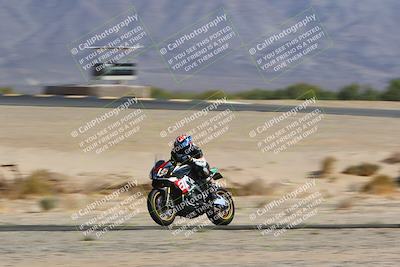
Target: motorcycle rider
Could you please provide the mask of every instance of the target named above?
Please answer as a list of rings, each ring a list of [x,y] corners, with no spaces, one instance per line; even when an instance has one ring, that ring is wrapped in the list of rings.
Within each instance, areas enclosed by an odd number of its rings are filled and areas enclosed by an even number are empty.
[[[207,179],[210,175],[210,170],[209,165],[206,161],[203,154],[202,150],[192,142],[192,136],[184,134],[179,136],[175,140],[174,145],[171,152],[171,161],[176,164],[178,163],[183,164],[190,164],[195,175],[197,179],[203,180]]]

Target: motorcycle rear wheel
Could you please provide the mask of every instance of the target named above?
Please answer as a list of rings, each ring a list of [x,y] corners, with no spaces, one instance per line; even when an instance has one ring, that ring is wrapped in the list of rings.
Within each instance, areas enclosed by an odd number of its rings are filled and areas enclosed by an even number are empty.
[[[147,200],[147,207],[150,215],[154,221],[158,224],[162,226],[167,226],[171,224],[172,224],[175,219],[176,215],[175,211],[171,214],[166,214],[165,211],[169,210],[166,206],[166,201],[164,191],[158,189],[154,189],[149,192]]]

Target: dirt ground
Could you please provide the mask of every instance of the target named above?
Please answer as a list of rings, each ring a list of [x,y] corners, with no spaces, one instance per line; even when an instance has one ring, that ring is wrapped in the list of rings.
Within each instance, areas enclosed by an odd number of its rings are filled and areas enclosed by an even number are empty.
[[[399,199],[397,195],[379,196],[359,195],[360,188],[372,178],[342,174],[341,171],[350,165],[366,162],[380,165],[378,173],[396,177],[399,173],[399,164],[386,164],[381,161],[395,152],[400,151],[400,143],[396,133],[400,132],[399,119],[327,115],[322,112],[323,118],[316,124],[317,130],[279,153],[272,151],[262,152],[258,146],[260,141],[302,117],[304,114],[289,118],[252,138],[248,133],[283,113],[241,112],[233,112],[233,117],[226,125],[228,129],[224,133],[201,146],[208,161],[213,166],[219,167],[228,185],[237,184],[245,184],[255,180],[267,189],[268,193],[262,200],[257,200],[253,206],[275,199],[309,181],[310,173],[321,169],[321,161],[328,156],[333,156],[336,160],[331,174],[326,179],[317,179],[315,188],[323,194],[325,201],[334,208],[344,201],[350,202],[349,206],[360,205],[374,209],[369,203],[392,203]],[[198,118],[178,129],[167,133],[166,137],[161,137],[161,132],[173,127],[181,120],[190,116],[194,111],[142,110],[145,118],[137,124],[141,129],[100,154],[94,151],[84,152],[79,143],[134,111],[125,109],[119,115],[109,119],[75,138],[71,136],[71,132],[85,125],[93,119],[110,111],[110,109],[90,108],[21,107],[0,106],[0,124],[5,126],[0,130],[0,164],[16,163],[24,176],[37,169],[44,169],[64,175],[69,180],[82,187],[92,187],[96,185],[134,179],[141,183],[149,183],[148,174],[156,159],[169,157],[170,148],[168,143],[181,133],[191,130],[221,113],[211,112],[206,116]],[[0,201],[0,211],[10,213],[14,210],[37,212],[36,203],[27,206],[26,201],[14,202],[14,208],[9,208],[8,201]],[[3,168],[0,173],[8,179],[13,176]]]
[[[93,241],[82,241],[78,233],[64,232],[24,232],[0,233],[0,239],[8,241],[0,243],[0,258],[1,266],[38,266],[67,266],[72,267],[85,266],[89,267],[96,266],[300,266],[397,266],[400,259],[398,241],[400,237],[400,231],[396,230],[372,229],[356,230],[293,230],[277,238],[263,237],[258,231],[217,231],[211,230],[197,233],[190,238],[183,238],[172,235],[170,231],[123,231],[108,233],[104,239]]]
[[[237,112],[224,125],[225,132],[201,146],[210,165],[219,167],[229,187],[243,186],[257,180],[250,191],[262,190],[260,196],[235,196],[236,214],[233,224],[263,224],[271,216],[299,201],[303,196],[288,201],[268,215],[259,213],[267,204],[311,181],[312,173],[321,169],[321,161],[329,155],[336,159],[333,168],[325,178],[316,178],[312,192],[318,192],[323,201],[316,206],[316,214],[306,219],[303,223],[398,223],[400,214],[400,200],[398,188],[390,194],[376,195],[360,193],[362,187],[373,178],[343,174],[343,170],[350,165],[366,162],[380,165],[377,173],[396,178],[399,173],[399,165],[383,163],[383,159],[400,150],[398,135],[400,124],[398,119],[348,116],[324,115],[322,109],[323,118],[313,126],[314,131],[297,142],[276,153],[272,151],[262,152],[263,141],[299,119],[292,117],[285,120],[252,138],[251,133],[283,113]],[[400,232],[396,229],[355,229],[349,230],[291,230],[276,238],[270,235],[263,236],[260,231],[226,231],[202,230],[189,237],[174,234],[170,231],[121,231],[108,233],[100,240],[82,241],[83,235],[79,232],[0,232],[0,266],[103,266],[289,266],[397,266],[399,250],[397,245]],[[168,143],[181,133],[192,130],[220,114],[215,112],[170,131],[177,123],[190,116],[193,112],[185,111],[143,110],[144,120],[139,122],[135,132],[120,142],[99,153],[94,150],[84,152],[90,138],[133,111],[122,111],[117,118],[110,119],[73,138],[72,133],[94,119],[110,111],[110,109],[86,108],[22,107],[0,106],[0,164],[17,164],[23,176],[41,168],[62,175],[63,179],[80,188],[122,182],[132,178],[142,184],[149,183],[148,174],[156,159],[168,158],[170,149]],[[97,194],[77,193],[57,196],[59,207],[44,213],[39,206],[40,196],[14,200],[5,199],[0,194],[0,224],[79,224],[91,219],[85,217],[75,221],[70,218],[76,211],[104,196]],[[123,223],[130,225],[154,225],[143,202],[140,206],[141,212],[133,218]],[[1,172],[2,179],[12,179],[12,174],[2,167]]]
[[[79,146],[80,141],[99,130],[92,130],[84,136],[71,137],[71,132],[97,117],[110,109],[88,108],[20,107],[0,106],[0,122],[2,126],[0,133],[0,164],[17,163],[24,174],[39,169],[47,169],[75,177],[80,175],[91,174],[99,175],[128,174],[143,182],[148,180],[148,173],[156,158],[168,158],[170,151],[169,143],[178,135],[200,124],[205,119],[201,118],[189,125],[170,133],[165,137],[160,137],[160,132],[174,125],[178,121],[191,114],[187,111],[142,110],[146,116],[140,124],[140,130],[104,152],[97,154],[93,151],[85,153]],[[364,162],[378,162],[392,153],[400,150],[400,144],[397,134],[400,129],[399,120],[394,118],[378,118],[347,116],[325,115],[319,123],[316,132],[280,153],[267,152],[262,154],[256,143],[266,136],[267,132],[253,138],[249,138],[249,132],[269,120],[281,114],[279,113],[243,112],[234,112],[234,118],[226,125],[230,128],[222,135],[202,146],[207,159],[211,165],[221,168],[226,177],[235,182],[245,182],[258,178],[267,182],[288,181],[295,183],[303,183],[307,173],[318,169],[323,158],[327,156],[337,157],[336,171],[349,165]],[[388,175],[397,175],[398,167],[394,165],[382,165],[382,172]],[[281,129],[294,120],[290,118],[281,123]],[[119,118],[132,111],[122,111]],[[110,125],[112,121],[107,121],[102,125]],[[213,117],[217,112],[211,112]]]

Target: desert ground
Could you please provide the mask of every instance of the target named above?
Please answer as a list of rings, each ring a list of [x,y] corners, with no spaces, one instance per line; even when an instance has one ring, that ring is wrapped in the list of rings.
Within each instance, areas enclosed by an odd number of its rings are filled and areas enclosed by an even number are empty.
[[[180,239],[173,236],[167,231],[137,231],[129,232],[125,231],[113,232],[103,241],[76,241],[80,238],[78,233],[63,232],[57,233],[46,233],[46,238],[42,237],[43,233],[2,233],[1,237],[9,242],[2,242],[0,248],[2,252],[7,253],[6,257],[2,256],[1,266],[69,266],[73,267],[84,266],[226,266],[384,266],[398,266],[399,257],[398,240],[400,236],[400,231],[379,230],[344,230],[338,231],[326,230],[322,231],[312,230],[291,231],[282,238],[272,239],[263,237],[252,231],[206,231],[198,233],[189,239]],[[30,246],[22,245],[29,242]]]
[[[262,224],[271,216],[296,203],[307,194],[287,201],[269,214],[256,213],[269,203],[307,183],[314,182],[311,192],[318,192],[321,200],[315,208],[315,213],[303,222],[307,224],[374,223],[396,224],[400,218],[400,197],[396,179],[399,175],[400,167],[398,163],[388,163],[383,160],[400,151],[398,135],[400,124],[398,118],[386,118],[328,115],[324,114],[308,126],[309,133],[296,143],[285,140],[286,147],[277,152],[273,150],[262,152],[263,141],[302,118],[305,114],[290,117],[251,138],[251,132],[283,113],[243,112],[210,112],[205,116],[176,127],[182,119],[189,118],[195,111],[142,110],[142,114],[134,114],[134,118],[142,116],[131,133],[121,140],[116,136],[109,140],[120,140],[106,149],[96,151],[99,147],[85,151],[93,142],[89,139],[104,132],[105,128],[127,118],[134,110],[126,110],[74,137],[72,132],[87,126],[90,121],[110,111],[106,108],[27,107],[0,106],[0,164],[17,164],[20,177],[27,177],[38,170],[45,170],[63,186],[63,193],[52,195],[57,201],[57,206],[45,212],[39,204],[46,194],[28,194],[21,197],[8,197],[5,191],[0,191],[0,224],[53,224],[68,225],[85,223],[90,216],[71,220],[71,214],[104,196],[103,188],[112,188],[132,179],[138,182],[140,190],[145,198],[150,182],[148,174],[155,160],[169,157],[170,149],[169,143],[179,134],[201,128],[205,120],[220,125],[211,139],[194,138],[195,143],[200,143],[208,162],[213,166],[217,166],[225,177],[226,186],[235,190],[236,215],[232,224]],[[216,266],[285,266],[291,264],[313,266],[397,266],[400,251],[396,244],[400,233],[398,229],[350,229],[346,230],[290,230],[279,236],[264,235],[259,230],[239,231],[201,230],[189,236],[177,235],[171,230],[149,231],[118,231],[106,233],[100,240],[85,240],[81,232],[0,232],[0,261],[2,266],[52,266],[161,266]],[[139,212],[123,224],[130,225],[155,225],[147,213],[144,201],[137,205]],[[376,164],[378,168],[375,173],[362,176],[342,173],[347,167],[365,163]],[[378,175],[390,177],[393,186],[378,190],[366,190],[366,185]],[[16,174],[4,166],[0,169],[2,182],[11,182]],[[331,166],[324,173],[323,160],[329,157],[333,158]],[[376,108],[399,108],[393,104],[379,103]],[[336,106],[328,102],[318,106]],[[104,210],[114,205],[110,203]]]
[[[112,174],[128,174],[143,182],[148,181],[148,173],[156,158],[169,158],[170,148],[168,144],[178,135],[192,127],[184,127],[162,138],[160,132],[191,113],[186,111],[142,110],[146,116],[140,124],[140,130],[110,149],[99,154],[83,152],[78,145],[82,139],[70,137],[71,131],[109,110],[96,108],[30,107],[1,106],[0,122],[2,126],[0,145],[1,151],[0,160],[2,164],[14,163],[19,165],[21,172],[28,173],[37,169],[46,169],[75,177],[80,175],[91,174],[107,175]],[[380,161],[391,154],[400,150],[400,143],[396,134],[400,129],[400,124],[398,118],[383,118],[325,115],[318,124],[318,131],[283,152],[276,154],[271,152],[263,153],[257,148],[257,141],[249,137],[249,131],[281,113],[245,112],[234,112],[234,119],[228,123],[229,128],[225,133],[202,147],[210,164],[223,169],[225,176],[236,182],[247,182],[258,177],[268,183],[289,181],[293,183],[303,183],[307,173],[318,169],[321,161],[325,156],[337,157],[337,171],[353,163]],[[397,175],[398,165],[382,165],[382,172],[388,175]],[[290,118],[283,123],[281,128],[291,122]],[[211,112],[211,116],[219,112]],[[200,119],[194,124],[200,124]],[[122,111],[127,114],[131,111]]]

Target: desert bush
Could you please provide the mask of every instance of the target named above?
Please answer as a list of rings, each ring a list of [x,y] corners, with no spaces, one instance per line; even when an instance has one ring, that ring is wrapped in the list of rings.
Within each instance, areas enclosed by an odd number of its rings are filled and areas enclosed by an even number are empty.
[[[48,183],[50,174],[48,171],[44,170],[37,170],[32,173],[27,177],[24,179],[20,180],[20,191],[22,195],[33,195],[37,194],[38,195],[47,194],[51,193],[51,190],[49,182]]]
[[[214,100],[224,98],[231,98],[231,96],[221,90],[216,89],[214,90],[210,90],[195,94],[192,98],[196,99],[209,100]]]
[[[274,92],[272,91],[267,90],[263,89],[252,89],[250,90],[236,93],[234,96],[235,98],[244,99],[259,100],[268,99],[272,99],[273,97]]]
[[[4,192],[8,190],[9,188],[9,182],[8,184],[7,180],[3,179],[0,177],[0,192]]]
[[[347,198],[349,199],[345,199],[339,202],[336,208],[336,209],[341,210],[350,209],[353,205],[353,199],[351,198]]]
[[[321,88],[315,85],[304,83],[297,83],[286,87],[285,91],[288,98],[291,99],[307,99],[313,97],[316,93],[321,91]]]
[[[256,179],[242,185],[237,185],[237,187],[233,188],[226,188],[230,191],[236,196],[245,196],[258,195],[262,195],[271,194],[273,190],[271,187],[267,187],[261,179]]]
[[[315,95],[317,99],[322,100],[379,100],[400,101],[400,79],[393,79],[386,88],[385,91],[381,92],[368,85],[359,84],[355,83],[347,85],[341,88],[337,92],[324,89],[316,85],[305,83],[296,83],[280,89],[265,89],[259,88],[233,93],[227,93],[227,98],[234,99],[306,99]],[[173,98],[182,99],[211,99],[220,98],[214,93],[221,90],[211,90],[197,93],[188,91],[172,91],[160,88],[152,87],[151,90],[151,97],[162,99],[169,99]]]
[[[95,241],[96,239],[94,236],[90,235],[84,235],[84,237],[80,240],[83,241]]]
[[[362,89],[359,95],[359,99],[362,100],[371,100],[369,101],[377,100],[381,100],[381,93],[378,91],[372,88],[372,87],[367,86],[363,88]]]
[[[386,175],[377,175],[362,188],[362,192],[373,194],[388,194],[393,193],[396,189],[396,185],[392,178]]]
[[[167,99],[172,98],[172,93],[166,90],[160,88],[154,87],[153,86],[150,90],[150,96],[154,98],[161,99]]]
[[[43,170],[39,170],[32,172],[28,177],[24,178],[17,179],[9,183],[7,191],[5,193],[7,197],[16,199],[17,198],[24,198],[30,195],[48,195],[54,192],[53,186],[50,182],[50,172]]]
[[[360,91],[360,85],[355,83],[353,83],[342,88],[338,93],[338,99],[343,100],[355,100],[359,99]]]
[[[322,161],[321,172],[321,177],[325,177],[333,173],[334,171],[334,165],[336,161],[335,157],[329,156]]]
[[[394,79],[390,81],[390,83],[386,89],[382,94],[382,98],[383,100],[394,101],[400,101],[400,79]]]
[[[56,199],[52,197],[48,197],[41,199],[39,202],[40,207],[45,211],[48,211],[55,208],[56,207],[58,202],[57,199]]]
[[[0,94],[7,94],[14,93],[14,92],[13,88],[9,87],[0,87]]]
[[[366,163],[362,163],[362,164],[351,166],[347,168],[343,171],[343,173],[352,175],[365,176],[370,176],[376,173],[376,171],[380,168],[378,165],[374,164]]]
[[[316,92],[317,99],[320,100],[337,100],[337,93],[332,91],[323,90],[319,90],[321,91]]]
[[[400,153],[395,153],[393,154],[387,158],[383,160],[383,162],[391,164],[400,163]]]

